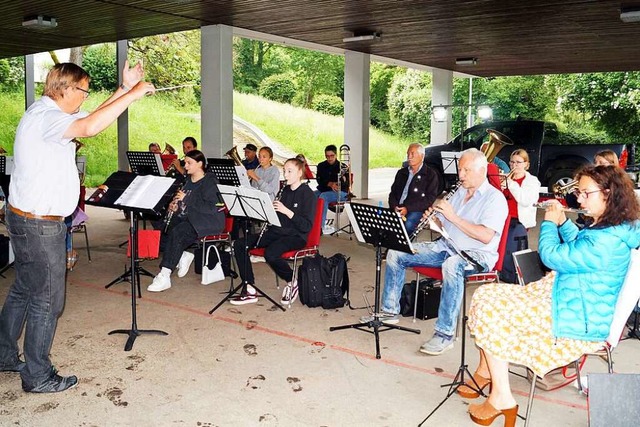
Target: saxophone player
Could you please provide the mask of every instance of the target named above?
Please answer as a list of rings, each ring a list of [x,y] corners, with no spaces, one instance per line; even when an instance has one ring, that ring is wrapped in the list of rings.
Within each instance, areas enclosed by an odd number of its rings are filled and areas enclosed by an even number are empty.
[[[470,263],[461,256],[443,239],[433,242],[423,242],[414,246],[417,252],[413,255],[391,250],[387,252],[384,290],[381,303],[382,315],[381,319],[383,323],[394,324],[399,322],[400,298],[407,268],[417,266],[442,267],[443,283],[437,320],[433,337],[420,348],[421,352],[432,355],[438,355],[453,347],[455,329],[464,290],[464,282],[465,276],[483,271],[487,271],[494,266],[498,258],[498,246],[507,216],[507,204],[503,194],[487,181],[487,159],[481,151],[473,148],[463,152],[458,165],[460,187],[448,200],[438,200],[425,213],[437,212],[442,225],[458,248],[471,256],[476,263],[468,269]],[[367,323],[372,320],[370,315],[360,318],[361,323]]]

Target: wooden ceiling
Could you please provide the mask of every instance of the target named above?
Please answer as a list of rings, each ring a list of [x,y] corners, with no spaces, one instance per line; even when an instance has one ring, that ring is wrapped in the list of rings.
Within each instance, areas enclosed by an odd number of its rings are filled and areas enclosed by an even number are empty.
[[[63,48],[198,28],[205,25],[224,24],[244,29],[345,49],[365,52],[393,59],[481,76],[520,75],[583,72],[640,70],[640,57],[637,47],[640,37],[640,23],[625,23],[620,20],[620,6],[640,6],[640,1],[575,0],[571,1],[515,0],[461,0],[457,1],[413,0],[220,0],[4,0],[0,5],[0,14],[6,18],[0,23],[0,57],[9,57]],[[55,29],[37,30],[22,28],[24,17],[40,14],[57,18],[58,25]],[[343,38],[359,32],[381,32],[381,40],[344,44]],[[456,58],[477,57],[478,63],[472,66],[456,66]]]

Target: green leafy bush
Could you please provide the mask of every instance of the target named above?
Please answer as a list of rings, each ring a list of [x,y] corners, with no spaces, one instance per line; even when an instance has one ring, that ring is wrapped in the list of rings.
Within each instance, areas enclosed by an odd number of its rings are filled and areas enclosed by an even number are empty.
[[[391,128],[389,122],[389,111],[387,103],[389,91],[395,74],[399,72],[398,67],[376,63],[372,63],[371,68],[370,93],[370,121],[373,126],[387,132],[391,132]]]
[[[395,135],[424,142],[428,140],[430,129],[431,97],[431,76],[424,73],[408,69],[407,73],[400,73],[395,76],[389,92],[388,102],[391,128]]]
[[[83,62],[83,68],[88,72],[91,77],[91,90],[96,91],[104,90],[111,92],[117,88],[117,76],[116,67],[115,44],[110,43],[88,47],[84,53]]]
[[[22,89],[24,80],[24,57],[14,57],[12,58],[0,59],[0,90],[10,92]]]
[[[315,96],[311,106],[313,110],[327,114],[337,116],[344,116],[344,104],[343,100],[338,97],[334,95],[320,94]]]
[[[260,83],[259,90],[259,95],[271,100],[284,103],[291,103],[296,93],[297,88],[292,75],[288,73],[276,74],[266,78]]]

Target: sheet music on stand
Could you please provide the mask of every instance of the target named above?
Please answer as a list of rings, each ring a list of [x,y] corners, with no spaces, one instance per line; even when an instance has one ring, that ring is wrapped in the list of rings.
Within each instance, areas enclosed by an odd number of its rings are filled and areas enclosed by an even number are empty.
[[[232,159],[227,159],[207,158],[207,171],[214,173],[220,184],[238,187],[239,186],[250,188],[252,188],[250,184],[246,169],[242,166],[237,166]]]
[[[462,155],[462,152],[453,152],[441,151],[441,159],[444,174],[458,175],[458,167],[457,169],[458,162]]]
[[[122,193],[118,199],[113,203],[116,205],[144,209],[153,209],[162,197],[169,189],[176,180],[172,178],[155,176],[151,175],[138,175]]]
[[[219,184],[218,186],[219,192],[231,216],[240,217],[246,217],[268,222],[273,225],[280,227],[281,224],[268,193],[256,189]],[[242,199],[242,204],[237,200]]]
[[[164,176],[165,173],[160,154],[159,153],[155,153],[143,151],[126,151],[127,157],[132,172],[138,175],[149,175]]]
[[[355,203],[346,203],[345,206],[349,219],[357,239],[361,242],[376,245],[378,240],[383,239],[385,244],[384,247],[407,253],[415,253],[415,251],[402,221],[401,217],[398,212],[389,208]]]
[[[11,175],[13,171],[14,167],[14,165],[13,156],[0,156],[0,175],[4,174],[5,175]]]

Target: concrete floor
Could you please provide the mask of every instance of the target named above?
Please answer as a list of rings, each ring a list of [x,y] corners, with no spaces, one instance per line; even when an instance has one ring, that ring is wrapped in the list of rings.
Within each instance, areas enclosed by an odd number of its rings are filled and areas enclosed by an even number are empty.
[[[382,359],[375,360],[374,335],[353,329],[331,332],[328,327],[356,322],[367,310],[306,308],[297,301],[290,310],[281,313],[263,298],[256,304],[237,307],[227,303],[211,315],[207,312],[222,298],[229,281],[202,287],[193,269],[184,279],[173,278],[173,288],[160,294],[144,293],[137,306],[139,329],[163,329],[169,336],[141,335],[130,352],[123,351],[126,335],[108,335],[109,330],[131,327],[129,284],[124,282],[105,291],[104,285],[122,273],[126,260],[125,250],[117,245],[126,238],[128,223],[118,211],[88,207],[92,262],[88,263],[81,234],[75,237],[80,260],[68,277],[66,308],[59,322],[51,358],[63,375],[76,374],[81,382],[76,388],[60,394],[38,395],[22,393],[17,374],[0,374],[0,425],[43,426],[171,426],[416,426],[447,394],[441,386],[454,376],[460,361],[460,343],[451,351],[435,358],[418,353],[419,346],[431,336],[434,320],[413,322],[405,317],[399,325],[421,329],[421,335],[391,330],[380,334]],[[572,386],[552,392],[538,391],[531,426],[583,426],[587,424],[587,400]],[[375,266],[373,249],[341,237],[322,237],[321,252],[326,255],[340,252],[352,256],[349,265],[353,306],[364,306],[363,294],[372,302]],[[425,426],[473,426],[466,412],[469,401],[453,395]],[[640,372],[636,353],[640,345],[637,340],[623,341],[615,353],[617,372]],[[253,264],[260,286],[274,298],[279,299],[273,275],[265,264]],[[512,383],[523,412],[529,383],[513,375]],[[14,276],[12,269],[0,281],[0,302],[5,296]],[[473,371],[478,355],[471,343],[467,346],[467,358]],[[606,365],[598,360],[588,362],[588,369],[604,373]],[[158,261],[146,261],[144,267],[156,274]],[[152,279],[143,277],[144,288]]]

